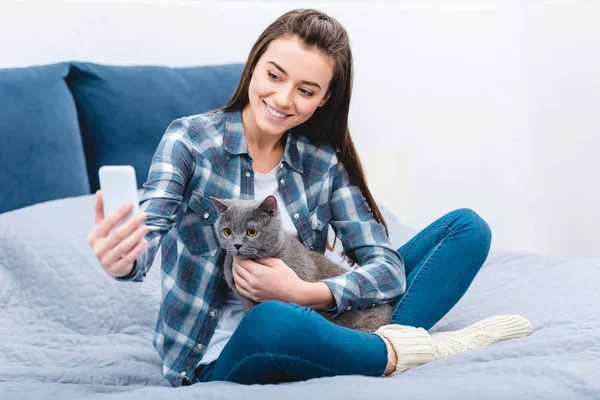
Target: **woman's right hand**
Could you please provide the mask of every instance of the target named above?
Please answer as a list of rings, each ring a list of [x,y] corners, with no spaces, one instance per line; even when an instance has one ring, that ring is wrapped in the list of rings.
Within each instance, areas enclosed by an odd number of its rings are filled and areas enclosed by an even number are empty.
[[[149,229],[144,223],[146,217],[145,213],[141,213],[132,218],[109,234],[111,229],[131,212],[133,206],[129,204],[121,206],[117,211],[105,218],[103,208],[102,193],[100,189],[96,193],[95,216],[95,226],[88,236],[88,241],[92,247],[95,255],[106,273],[112,277],[124,277],[132,272],[135,260],[141,255],[147,246],[147,241],[143,238]]]

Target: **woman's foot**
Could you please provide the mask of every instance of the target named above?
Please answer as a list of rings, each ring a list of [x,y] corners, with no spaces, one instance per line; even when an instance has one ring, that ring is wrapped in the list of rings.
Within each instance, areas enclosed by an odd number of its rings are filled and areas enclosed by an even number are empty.
[[[531,323],[526,319],[517,315],[504,315],[490,317],[480,321],[460,330],[447,332],[438,332],[430,334],[435,343],[436,357],[440,358],[461,352],[482,348],[492,344],[507,340],[520,338],[529,335],[533,330]]]
[[[430,335],[425,329],[408,326],[393,324],[380,327],[375,333],[392,343],[397,356],[397,361],[391,360],[396,366],[392,376],[431,361],[461,352],[482,348],[503,341],[528,336],[533,330],[531,323],[522,316],[510,315],[508,316],[496,316],[485,319],[460,330],[447,332],[437,332]]]

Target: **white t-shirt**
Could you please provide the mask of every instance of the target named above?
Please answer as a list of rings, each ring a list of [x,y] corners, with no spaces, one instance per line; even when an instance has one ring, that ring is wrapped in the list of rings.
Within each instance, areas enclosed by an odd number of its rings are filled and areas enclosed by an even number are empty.
[[[208,345],[208,349],[199,363],[205,365],[217,359],[220,354],[244,316],[242,304],[230,289],[212,337]],[[285,204],[281,196],[278,191],[277,178],[277,167],[264,175],[254,171],[254,188],[256,200],[262,200],[270,195],[274,195],[278,203],[278,210],[286,233],[298,237],[298,233],[289,214],[285,208]]]

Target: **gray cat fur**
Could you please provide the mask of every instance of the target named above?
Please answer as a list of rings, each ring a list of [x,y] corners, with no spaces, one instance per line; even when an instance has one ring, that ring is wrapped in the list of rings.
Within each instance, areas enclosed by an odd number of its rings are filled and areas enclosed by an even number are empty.
[[[314,282],[343,274],[347,271],[319,253],[308,249],[294,237],[285,233],[277,208],[277,201],[274,196],[269,196],[263,200],[230,200],[211,198],[221,214],[215,223],[216,234],[221,247],[226,251],[224,266],[224,277],[229,287],[241,299],[245,314],[258,303],[241,295],[235,286],[232,271],[232,255],[248,259],[279,258],[294,271],[303,281]],[[366,332],[373,332],[381,326],[390,323],[392,310],[388,303],[363,310],[345,311],[333,319],[333,313],[321,310],[317,311],[320,315],[341,326]],[[259,231],[255,237],[246,236],[247,228]],[[226,237],[223,232],[228,227],[234,234],[230,237]],[[242,244],[238,251],[233,244]]]

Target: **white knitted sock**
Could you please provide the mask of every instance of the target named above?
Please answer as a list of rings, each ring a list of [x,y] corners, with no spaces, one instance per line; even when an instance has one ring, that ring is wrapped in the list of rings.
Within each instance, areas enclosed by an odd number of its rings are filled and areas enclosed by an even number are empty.
[[[531,323],[525,318],[514,315],[507,316],[496,316],[485,319],[460,330],[447,332],[437,332],[430,335],[425,329],[395,324],[382,326],[375,333],[391,342],[397,354],[396,370],[389,376],[395,375],[437,359],[460,352],[482,348],[492,344],[529,335],[533,330]]]
[[[388,376],[396,375],[409,369],[417,367],[433,360],[437,359],[435,345],[427,331],[425,329],[395,324],[381,326],[375,333],[383,338],[387,338],[393,346],[397,355],[397,359],[395,371]]]
[[[457,331],[441,332],[431,333],[431,338],[435,342],[436,354],[438,358],[444,357],[461,352],[482,348],[502,341],[519,338],[529,335],[533,330],[531,323],[526,319],[517,315],[502,315],[487,318]]]

